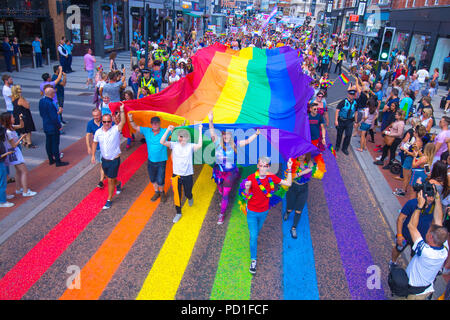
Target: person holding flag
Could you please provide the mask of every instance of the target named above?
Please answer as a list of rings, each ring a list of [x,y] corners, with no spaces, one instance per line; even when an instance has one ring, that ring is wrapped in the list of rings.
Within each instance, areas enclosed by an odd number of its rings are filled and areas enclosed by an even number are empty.
[[[257,254],[257,246],[258,236],[261,229],[268,214],[269,210],[270,199],[274,193],[276,184],[283,186],[290,187],[292,184],[292,170],[291,170],[293,162],[290,158],[287,163],[287,178],[283,180],[269,171],[270,165],[270,158],[266,157],[260,157],[257,166],[258,170],[253,174],[247,177],[243,182],[245,187],[241,193],[247,200],[246,210],[247,214],[247,220],[250,236],[250,247],[251,263],[249,271],[252,275],[256,274]]]

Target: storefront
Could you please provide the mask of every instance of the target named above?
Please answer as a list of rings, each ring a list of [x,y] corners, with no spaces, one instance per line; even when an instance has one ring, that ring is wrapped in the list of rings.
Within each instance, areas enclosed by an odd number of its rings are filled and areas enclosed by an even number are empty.
[[[408,56],[413,56],[417,62],[418,67],[426,66],[431,73],[435,68],[439,68],[440,72],[440,80],[442,81],[444,58],[447,57],[450,51],[450,24],[449,20],[450,12],[450,5],[431,7],[424,8],[397,10],[393,10],[390,15],[390,22],[391,26],[396,28],[394,47],[398,46],[399,50],[405,51]]]
[[[53,41],[52,34],[48,34],[45,32],[51,24],[51,20],[47,18],[49,15],[46,1],[20,1],[2,0],[0,3],[0,38],[3,39],[7,35],[12,43],[14,37],[17,37],[20,45],[22,54],[26,57],[31,57],[32,51],[31,44],[36,36],[39,36],[42,40],[44,48],[49,47]]]

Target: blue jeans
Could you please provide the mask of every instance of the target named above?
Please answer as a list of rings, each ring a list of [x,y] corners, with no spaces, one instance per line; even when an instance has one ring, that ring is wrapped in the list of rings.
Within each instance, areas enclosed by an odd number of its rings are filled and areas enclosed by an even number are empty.
[[[4,162],[0,162],[0,203],[4,203],[8,200],[6,198],[7,178],[7,173],[6,168],[7,168]]]
[[[268,214],[268,210],[263,212],[254,212],[247,209],[247,220],[250,236],[250,251],[252,261],[257,259],[257,241],[259,233],[261,229]]]
[[[42,53],[37,52],[35,53],[36,61],[36,67],[42,67]]]

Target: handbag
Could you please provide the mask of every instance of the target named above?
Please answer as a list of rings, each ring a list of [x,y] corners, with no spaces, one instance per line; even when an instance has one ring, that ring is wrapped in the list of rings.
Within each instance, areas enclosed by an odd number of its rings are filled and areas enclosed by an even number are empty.
[[[391,146],[395,139],[395,137],[393,137],[385,135],[384,137],[384,141],[387,146]]]

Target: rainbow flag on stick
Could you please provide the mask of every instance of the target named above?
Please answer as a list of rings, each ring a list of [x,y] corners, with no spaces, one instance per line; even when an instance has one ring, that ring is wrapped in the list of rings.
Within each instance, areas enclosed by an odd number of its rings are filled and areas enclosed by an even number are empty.
[[[343,85],[347,85],[349,82],[349,80],[342,72],[339,77],[339,78],[343,84]]]

